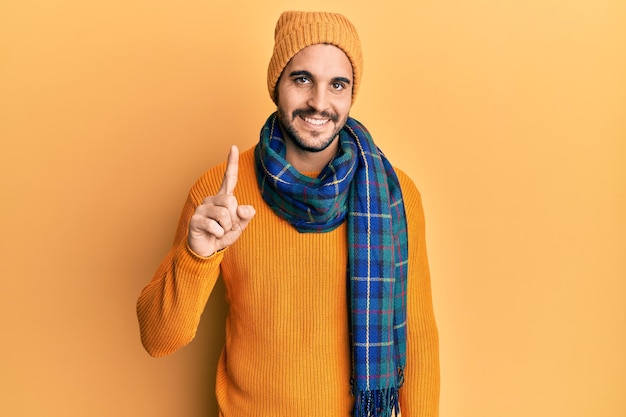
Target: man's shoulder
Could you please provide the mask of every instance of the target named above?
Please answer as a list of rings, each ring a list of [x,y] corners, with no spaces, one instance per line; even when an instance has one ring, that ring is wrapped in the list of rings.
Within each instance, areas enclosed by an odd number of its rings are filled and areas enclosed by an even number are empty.
[[[414,199],[421,200],[421,195],[416,185],[410,176],[401,169],[397,167],[394,167],[394,171],[395,171],[398,178],[403,195],[405,199]]]

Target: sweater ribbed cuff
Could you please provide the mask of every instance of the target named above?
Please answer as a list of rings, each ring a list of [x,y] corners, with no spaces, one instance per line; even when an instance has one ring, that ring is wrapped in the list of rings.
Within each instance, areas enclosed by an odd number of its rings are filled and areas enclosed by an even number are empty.
[[[204,257],[197,254],[190,248],[186,240],[185,243],[181,244],[176,251],[175,254],[174,262],[178,271],[178,276],[189,276],[203,279],[211,276],[217,267],[218,268],[224,256],[225,250],[217,251],[208,257]]]

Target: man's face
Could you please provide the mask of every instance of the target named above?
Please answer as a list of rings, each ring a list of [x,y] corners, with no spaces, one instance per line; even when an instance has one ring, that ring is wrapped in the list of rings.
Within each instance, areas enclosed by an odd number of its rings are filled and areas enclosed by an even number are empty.
[[[334,45],[316,44],[304,48],[294,56],[284,69],[277,86],[277,102],[279,119],[289,141],[302,151],[313,152],[321,152],[330,146],[347,120],[352,101],[353,73],[351,63],[346,54]]]

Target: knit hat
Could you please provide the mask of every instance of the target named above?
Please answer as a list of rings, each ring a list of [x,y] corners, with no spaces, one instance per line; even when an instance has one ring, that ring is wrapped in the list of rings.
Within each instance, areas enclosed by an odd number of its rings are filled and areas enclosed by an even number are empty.
[[[284,69],[291,59],[301,50],[308,46],[322,43],[335,45],[344,51],[351,62],[353,70],[353,80],[352,101],[354,102],[362,75],[363,61],[360,41],[355,28],[347,18],[340,14],[324,12],[310,12],[288,11],[281,14],[275,29],[275,43],[272,56],[268,68],[268,75],[267,80],[270,97],[276,103],[275,87]]]

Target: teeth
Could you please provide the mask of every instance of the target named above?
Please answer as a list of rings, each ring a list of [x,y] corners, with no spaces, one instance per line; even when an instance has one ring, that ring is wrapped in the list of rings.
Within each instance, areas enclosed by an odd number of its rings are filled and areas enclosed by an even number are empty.
[[[328,119],[324,119],[322,120],[310,118],[305,117],[304,120],[309,123],[316,125],[323,125],[328,122]]]

